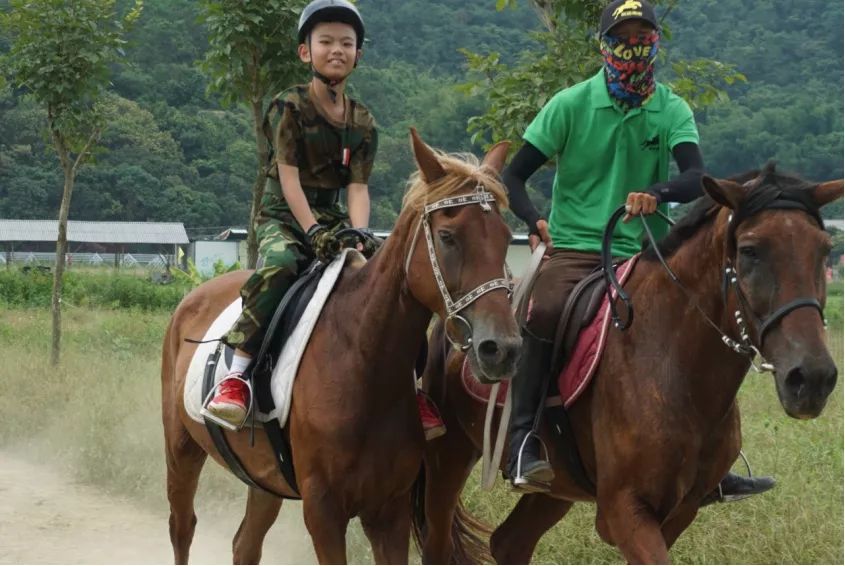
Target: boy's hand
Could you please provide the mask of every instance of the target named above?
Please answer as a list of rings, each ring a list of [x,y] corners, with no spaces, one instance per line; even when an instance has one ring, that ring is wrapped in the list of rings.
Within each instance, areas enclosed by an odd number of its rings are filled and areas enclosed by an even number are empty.
[[[330,263],[341,251],[342,245],[332,232],[325,227],[319,224],[315,224],[308,229],[306,234],[308,242],[318,260],[326,264]]]
[[[376,236],[368,228],[357,229],[360,234],[353,234],[345,235],[342,239],[342,243],[344,247],[351,247],[356,249],[369,259],[378,249],[383,243],[382,239]]]
[[[626,214],[623,219],[623,223],[629,222],[632,218],[641,214],[646,215],[653,214],[657,208],[657,198],[653,195],[649,193],[637,192],[633,192],[628,194],[625,206],[626,208]]]

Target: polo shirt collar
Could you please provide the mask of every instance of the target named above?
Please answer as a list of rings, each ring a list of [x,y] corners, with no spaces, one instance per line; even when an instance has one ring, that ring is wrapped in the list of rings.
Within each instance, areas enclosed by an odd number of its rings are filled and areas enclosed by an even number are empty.
[[[614,104],[607,89],[603,67],[590,79],[591,105],[594,109],[614,107]],[[660,83],[657,83],[655,90],[650,99],[642,107],[645,111],[654,112],[662,111],[664,107],[664,101],[660,91]]]

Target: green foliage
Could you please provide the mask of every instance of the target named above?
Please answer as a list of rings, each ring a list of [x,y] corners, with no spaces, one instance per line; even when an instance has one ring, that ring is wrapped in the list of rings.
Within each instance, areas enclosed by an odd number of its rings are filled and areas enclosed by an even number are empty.
[[[52,128],[65,132],[70,145],[83,143],[87,135],[79,136],[80,132],[90,130],[90,115],[107,84],[109,65],[121,57],[126,42],[121,36],[141,15],[143,0],[138,0],[123,18],[117,18],[114,0],[80,0],[72,3],[61,0],[10,0],[11,11],[0,14],[0,28],[12,38],[11,49],[1,62],[17,86],[31,93],[48,111]]]
[[[595,36],[596,27],[605,1],[550,0],[528,0],[546,30],[532,34],[539,47],[523,53],[517,65],[507,65],[500,62],[501,56],[497,50],[483,55],[464,49],[472,79],[464,85],[464,92],[471,95],[487,93],[489,103],[484,113],[471,119],[468,125],[474,141],[483,137],[489,142],[506,139],[514,142],[514,149],[519,146],[522,134],[535,115],[556,92],[586,79],[600,68],[601,61]],[[692,61],[682,60],[674,62],[671,66],[674,76],[668,81],[678,94],[686,98],[694,109],[706,107],[718,100],[727,100],[727,93],[718,86],[746,80],[732,65],[701,58]],[[501,10],[517,7],[517,0],[497,0],[496,9]],[[664,42],[670,35],[668,27],[664,32]],[[670,9],[678,2],[670,2]]]
[[[245,2],[238,0],[201,0],[200,5],[202,10],[200,18],[208,30],[209,44],[201,69],[211,77],[209,89],[220,93],[225,103],[260,101],[269,93],[280,90],[290,85],[292,81],[304,77],[304,69],[296,54],[297,43],[295,31],[300,12],[306,4],[305,0],[260,0]]]
[[[192,288],[198,286],[202,283],[220,275],[241,269],[240,263],[236,262],[228,266],[219,258],[213,265],[213,274],[205,276],[197,269],[194,261],[188,258],[186,270],[177,269],[173,269],[171,273],[175,282],[184,287]]]
[[[672,62],[671,67],[675,77],[666,82],[674,92],[686,100],[693,110],[703,109],[717,102],[727,102],[729,98],[728,93],[717,86],[721,84],[732,85],[738,81],[747,82],[746,76],[737,71],[735,65],[707,59],[697,59]]]
[[[93,307],[113,309],[122,309],[131,308],[148,311],[173,310],[192,285],[178,282],[168,285],[158,285],[145,278],[129,274],[117,274],[105,271],[93,272],[71,270],[64,273],[63,301],[66,305],[86,308]],[[0,269],[0,305],[7,307],[26,307],[49,308],[52,289],[52,274],[38,271],[25,272],[15,269]]]
[[[550,94],[597,71],[601,60],[592,35],[602,1],[556,0],[542,4],[561,8],[566,17],[548,21],[531,0],[503,2],[497,12],[496,1],[434,0],[358,0],[368,28],[363,60],[351,78],[350,92],[369,108],[378,122],[380,146],[370,184],[374,227],[389,228],[395,221],[407,177],[414,165],[408,146],[408,126],[415,124],[428,142],[448,150],[481,153],[482,145],[503,137],[516,140]],[[212,80],[195,67],[210,51],[207,26],[198,24],[204,8],[193,0],[146,0],[143,12],[126,38],[126,65],[111,66],[113,89],[119,98],[107,99],[102,108],[111,110],[95,161],[79,173],[70,218],[84,220],[183,221],[193,233],[213,233],[232,225],[247,225],[256,156],[252,116],[242,106],[222,107],[222,92],[206,88]],[[695,109],[705,162],[712,175],[727,176],[776,158],[780,166],[813,180],[842,178],[842,89],[841,4],[813,0],[797,3],[729,0],[671,1],[659,5],[665,35],[671,25],[671,40],[665,41],[658,64],[658,79],[674,84],[696,106],[696,91],[708,106]],[[56,215],[61,177],[56,168],[49,137],[43,131],[47,110],[12,81],[0,93],[0,218],[50,218]],[[545,170],[532,177],[532,200],[543,208],[551,185],[551,174]],[[279,24],[277,33],[293,43],[294,26]],[[841,201],[823,210],[826,217],[841,216]],[[477,70],[467,74],[468,59],[459,49],[476,56]],[[9,53],[11,40],[0,33],[0,53]],[[297,65],[293,48],[284,47],[283,56]],[[700,61],[716,59],[726,66],[710,68]],[[502,118],[483,122],[488,108]],[[714,91],[698,79],[699,73],[715,85]],[[722,89],[731,99],[719,101]],[[503,89],[491,88],[493,77]]]

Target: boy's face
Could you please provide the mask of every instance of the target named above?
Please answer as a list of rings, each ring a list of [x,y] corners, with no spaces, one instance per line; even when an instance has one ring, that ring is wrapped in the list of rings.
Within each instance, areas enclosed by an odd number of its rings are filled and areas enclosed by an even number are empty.
[[[330,79],[343,79],[351,73],[361,53],[357,48],[355,29],[350,25],[337,22],[324,22],[316,25],[305,43],[300,45],[298,50],[300,58],[303,62],[313,64],[317,71]]]

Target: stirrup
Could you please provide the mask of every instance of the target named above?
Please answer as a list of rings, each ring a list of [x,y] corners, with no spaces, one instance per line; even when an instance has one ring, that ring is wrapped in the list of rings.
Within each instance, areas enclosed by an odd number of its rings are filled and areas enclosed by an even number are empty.
[[[731,494],[725,495],[722,486],[722,482],[720,481],[717,487],[718,495],[716,502],[721,503],[740,501],[758,494],[755,493],[741,494]],[[746,467],[748,476],[750,478],[754,478],[749,461],[741,449],[739,453]]]
[[[212,388],[203,402],[200,414],[206,419],[230,431],[236,432],[243,428],[252,412],[254,396],[251,381],[237,376],[226,377],[222,380],[216,386]],[[247,387],[249,394],[249,401],[247,409],[241,422],[235,425],[211,413],[207,408],[221,384],[228,380],[237,380],[243,382]]]
[[[542,449],[545,456],[545,461],[549,463],[548,449],[541,438],[534,430],[530,430],[525,436],[522,442],[518,453],[515,473],[511,481],[514,490],[522,492],[537,493],[547,493],[551,491],[551,482],[539,481],[525,477],[522,473],[522,460],[524,449],[528,440],[532,435],[536,437]]]

